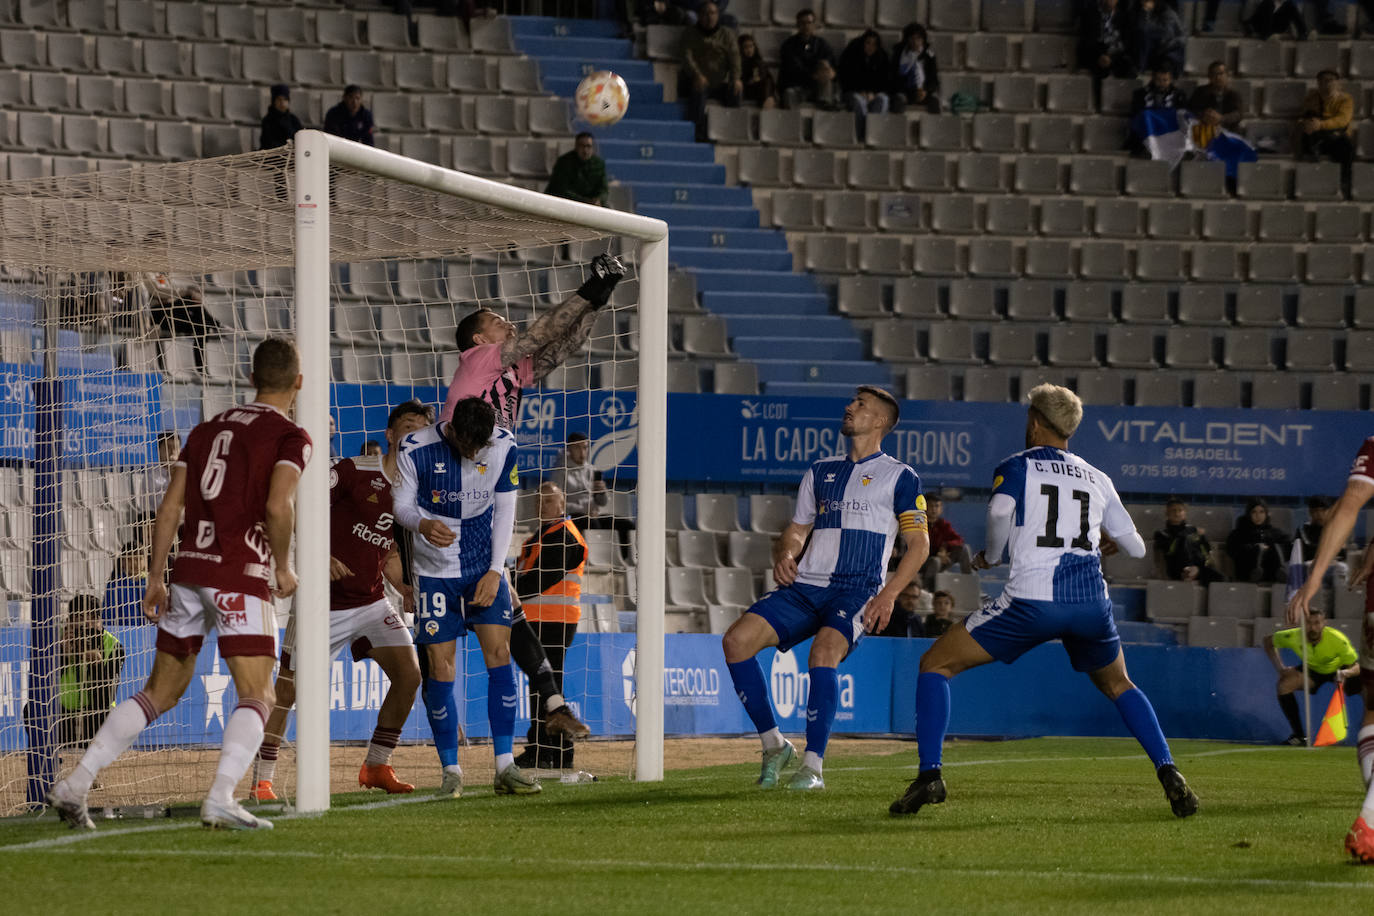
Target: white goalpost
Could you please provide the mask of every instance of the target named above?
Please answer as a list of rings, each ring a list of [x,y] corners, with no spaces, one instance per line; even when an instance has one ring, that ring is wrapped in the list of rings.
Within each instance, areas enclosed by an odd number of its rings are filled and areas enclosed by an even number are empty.
[[[298,487],[294,599],[277,603],[278,624],[294,632],[295,713],[276,737],[284,743],[279,796],[303,812],[323,812],[356,770],[389,682],[377,663],[353,645],[330,663],[330,460],[386,449],[388,410],[411,399],[437,409],[459,360],[456,332],[460,319],[479,308],[493,309],[522,328],[536,325],[579,289],[592,256],[614,252],[629,271],[610,301],[562,351],[562,361],[527,390],[515,424],[523,477],[514,547],[542,530],[534,489],[541,478],[567,471],[564,443],[591,434],[591,460],[606,484],[589,521],[579,638],[558,665],[560,691],[593,729],[592,737],[540,774],[583,766],[644,781],[662,780],[668,323],[668,237],[663,221],[551,197],[307,130],[286,148],[212,159],[0,184],[0,605],[0,817],[38,808],[50,784],[72,769],[109,707],[142,687],[154,655],[154,629],[139,616],[149,526],[177,446],[193,425],[253,396],[248,373],[253,347],[271,334],[295,339],[305,380],[294,410],[316,447]],[[207,639],[183,703],[154,721],[91,793],[94,817],[138,816],[198,801],[208,786],[234,689],[213,638]],[[457,702],[466,739],[459,757],[469,775],[491,767],[480,650],[459,644]],[[397,773],[418,783],[439,773],[423,703],[417,701],[399,738]],[[548,737],[536,728],[534,703],[519,713],[532,749]],[[516,689],[534,692],[520,672]]]

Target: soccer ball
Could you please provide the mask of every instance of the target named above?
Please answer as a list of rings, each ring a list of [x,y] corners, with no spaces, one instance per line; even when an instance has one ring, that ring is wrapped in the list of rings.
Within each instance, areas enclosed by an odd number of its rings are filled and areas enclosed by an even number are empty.
[[[615,73],[608,71],[597,71],[583,79],[576,90],[575,101],[578,119],[595,126],[610,126],[623,118],[628,108],[629,92],[625,81]]]

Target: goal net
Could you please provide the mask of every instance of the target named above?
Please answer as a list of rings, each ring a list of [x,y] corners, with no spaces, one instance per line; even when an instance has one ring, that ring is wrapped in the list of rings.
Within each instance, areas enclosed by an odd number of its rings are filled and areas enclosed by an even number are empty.
[[[521,670],[517,753],[529,731],[544,776],[583,769],[601,777],[661,778],[662,542],[666,332],[666,240],[663,224],[456,173],[310,131],[292,147],[225,158],[0,185],[0,357],[5,383],[0,402],[0,586],[0,814],[31,809],[75,762],[111,706],[141,688],[152,665],[156,628],[140,617],[152,520],[179,444],[197,422],[254,396],[248,373],[253,346],[269,335],[295,338],[305,378],[295,412],[317,447],[298,488],[295,566],[301,583],[294,601],[277,602],[278,624],[294,630],[297,708],[287,721],[275,779],[277,794],[307,811],[327,808],[330,793],[357,789],[356,775],[389,682],[361,646],[329,661],[329,458],[386,451],[389,409],[411,399],[439,410],[457,364],[457,322],[477,308],[491,309],[527,332],[579,289],[591,257],[616,253],[628,273],[582,342],[557,338],[566,358],[522,394],[516,426],[521,486],[512,564],[523,540],[542,531],[537,492],[542,480],[568,484],[571,514],[586,507],[579,622],[570,648],[552,651],[567,702],[593,732],[570,752],[530,726],[529,680]],[[153,810],[202,797],[213,777],[222,728],[236,701],[229,671],[210,637],[184,700],[145,729],[132,750],[102,773],[90,801],[95,814]],[[459,644],[457,700],[464,741],[459,758],[468,784],[490,784],[492,764],[484,666],[475,638]],[[441,775],[419,694],[392,760],[399,777],[425,790]]]

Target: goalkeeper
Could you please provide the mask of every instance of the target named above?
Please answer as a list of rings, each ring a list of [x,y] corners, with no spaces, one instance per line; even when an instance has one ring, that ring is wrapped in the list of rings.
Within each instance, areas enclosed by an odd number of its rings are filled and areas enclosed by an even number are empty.
[[[536,385],[561,363],[584,346],[597,313],[607,304],[613,291],[626,272],[621,262],[607,253],[594,258],[587,267],[587,278],[575,294],[521,331],[512,323],[490,309],[481,309],[462,318],[456,330],[461,359],[450,384],[440,421],[450,420],[456,403],[467,397],[478,397],[495,408],[497,425],[515,431],[523,387]],[[544,698],[546,713],[544,724],[549,733],[575,739],[587,737],[591,730],[575,716],[561,694],[545,650],[521,609],[516,611],[512,626],[510,648],[513,659],[530,680],[531,691]]]

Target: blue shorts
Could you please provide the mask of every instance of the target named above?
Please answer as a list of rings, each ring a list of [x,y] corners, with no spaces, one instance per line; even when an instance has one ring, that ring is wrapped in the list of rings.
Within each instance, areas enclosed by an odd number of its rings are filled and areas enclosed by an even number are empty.
[[[474,607],[470,603],[481,575],[468,579],[457,579],[417,577],[415,602],[415,643],[421,645],[454,641],[462,637],[475,625],[489,624],[510,627],[512,622],[512,604],[507,580],[502,577],[496,597],[488,607]]]
[[[1081,672],[1095,671],[1113,662],[1120,651],[1120,639],[1116,630],[1110,600],[1069,603],[1011,598],[1004,594],[998,598],[988,601],[964,621],[965,628],[978,644],[998,661],[1010,664],[1031,648],[1056,639],[1061,639],[1074,669]]]
[[[778,635],[778,650],[786,651],[815,634],[823,627],[830,627],[844,635],[851,650],[864,635],[863,610],[874,594],[865,590],[845,589],[834,587],[824,588],[798,583],[773,590],[755,603],[748,611],[763,618]]]

